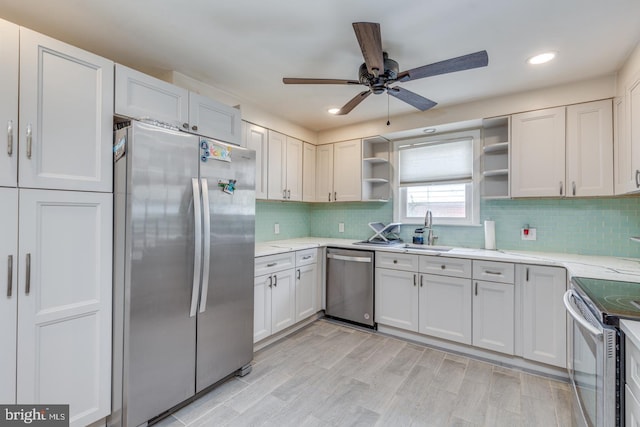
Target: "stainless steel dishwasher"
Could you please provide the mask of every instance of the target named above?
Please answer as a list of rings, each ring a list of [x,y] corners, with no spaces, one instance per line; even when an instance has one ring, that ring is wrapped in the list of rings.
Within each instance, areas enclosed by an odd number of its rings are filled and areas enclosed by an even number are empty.
[[[374,316],[374,252],[370,251],[328,248],[327,252],[326,297],[326,316],[349,321],[370,327],[375,327]]]

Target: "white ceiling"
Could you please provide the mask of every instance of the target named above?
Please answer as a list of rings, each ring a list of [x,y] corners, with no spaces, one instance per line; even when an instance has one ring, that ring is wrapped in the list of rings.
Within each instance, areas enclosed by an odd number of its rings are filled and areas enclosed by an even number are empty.
[[[224,2],[211,0],[0,0],[0,16],[4,18],[135,68],[156,73],[173,70],[200,80],[311,130],[319,131],[377,118],[386,118],[388,102],[391,116],[415,112],[414,108],[386,95],[371,96],[347,116],[331,116],[325,112],[330,107],[340,107],[365,87],[359,86],[323,86],[283,85],[282,77],[299,77],[357,79],[357,69],[363,61],[351,24],[357,21],[380,22],[383,48],[404,70],[485,49],[489,56],[489,67],[407,82],[402,87],[434,100],[442,106],[609,74],[618,70],[640,38],[640,0],[409,0],[392,2],[375,0],[233,0]],[[547,50],[559,51],[558,60],[535,69],[524,62],[528,56]]]

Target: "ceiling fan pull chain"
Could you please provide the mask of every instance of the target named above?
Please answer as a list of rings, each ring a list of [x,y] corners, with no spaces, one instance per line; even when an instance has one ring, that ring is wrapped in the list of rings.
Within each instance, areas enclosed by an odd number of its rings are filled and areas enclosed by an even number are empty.
[[[388,119],[386,124],[388,125],[386,126],[390,126],[390,119],[389,106],[390,100],[389,102],[390,96],[387,90],[388,106]]]

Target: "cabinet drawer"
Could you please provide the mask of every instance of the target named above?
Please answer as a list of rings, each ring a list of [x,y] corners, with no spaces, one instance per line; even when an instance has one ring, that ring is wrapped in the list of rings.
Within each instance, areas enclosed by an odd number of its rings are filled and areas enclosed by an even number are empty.
[[[436,256],[420,256],[419,264],[421,273],[426,273],[456,277],[471,278],[472,266],[471,260]]]
[[[479,261],[473,260],[473,278],[480,280],[504,283],[514,283],[515,273],[515,265],[512,263],[485,261]]]
[[[640,350],[626,337],[625,355],[625,381],[635,396],[640,396]]]
[[[296,252],[296,258],[295,262],[296,266],[301,266],[305,265],[314,264],[317,262],[317,257],[318,249],[312,248],[313,249],[301,250]]]
[[[255,258],[255,271],[254,275],[258,276],[266,274],[270,274],[274,272],[296,267],[295,266],[295,252],[288,252],[285,253],[260,257]]]
[[[376,267],[408,271],[418,271],[418,255],[402,254],[387,252],[376,252]]]
[[[637,426],[640,422],[640,403],[632,391],[628,384],[625,388],[625,426]]]

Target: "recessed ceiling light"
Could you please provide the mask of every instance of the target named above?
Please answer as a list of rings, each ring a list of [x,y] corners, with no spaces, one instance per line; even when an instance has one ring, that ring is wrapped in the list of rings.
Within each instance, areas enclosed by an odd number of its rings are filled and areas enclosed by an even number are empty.
[[[328,112],[328,113],[336,115],[334,114],[337,114],[340,110],[340,108],[331,108],[327,110]]]
[[[537,65],[542,64],[548,62],[552,60],[556,57],[557,53],[558,52],[546,52],[530,57],[527,61],[528,63],[532,65]]]
[[[423,133],[429,134],[431,133],[435,133],[436,131],[436,129],[434,128],[427,128],[423,130]]]

